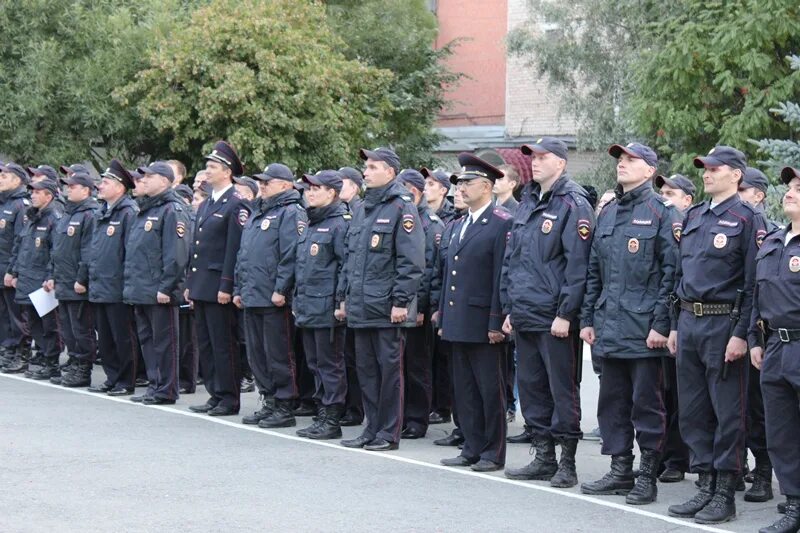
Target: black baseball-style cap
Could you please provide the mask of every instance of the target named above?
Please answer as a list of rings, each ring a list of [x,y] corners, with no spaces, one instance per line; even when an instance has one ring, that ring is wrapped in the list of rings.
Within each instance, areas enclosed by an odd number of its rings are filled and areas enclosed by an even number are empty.
[[[400,160],[397,154],[389,148],[383,147],[379,147],[373,150],[361,149],[358,154],[363,161],[369,159],[377,161],[382,161],[395,170],[395,173],[399,173],[400,169]]]
[[[35,190],[45,190],[51,193],[54,197],[58,196],[59,188],[57,181],[49,179],[45,179],[37,182],[31,182],[28,187]]]
[[[658,163],[658,158],[656,152],[648,146],[636,142],[625,145],[615,144],[608,149],[608,153],[613,157],[618,159],[622,153],[625,153],[631,157],[632,157],[644,160],[650,167],[657,167]]]
[[[550,137],[543,137],[538,139],[535,143],[522,145],[520,149],[522,153],[529,156],[535,153],[551,153],[562,159],[567,160],[568,158],[568,147],[564,142],[556,138]]]
[[[746,161],[746,157],[744,153],[732,147],[720,145],[711,149],[705,157],[699,156],[694,158],[693,165],[697,168],[717,167],[726,165],[734,169],[738,169],[744,174],[747,168]]]
[[[233,181],[238,184],[248,187],[255,197],[258,195],[258,185],[256,181],[252,177],[246,176],[234,176]]]
[[[29,181],[29,175],[23,167],[15,163],[11,162],[7,162],[7,163],[0,165],[0,172],[7,172],[18,176],[23,184],[27,184]]]
[[[461,170],[451,176],[451,182],[454,183],[481,178],[485,178],[493,183],[504,176],[503,172],[487,162],[470,153],[464,152],[458,155],[459,164],[461,165]]]
[[[398,176],[398,179],[401,184],[408,184],[416,188],[419,192],[424,192],[425,182],[423,175],[418,171],[414,169],[403,169]]]
[[[90,174],[88,167],[79,163],[75,163],[77,164],[72,164],[68,166],[61,165],[59,168],[60,172],[65,175],[68,175],[79,172],[82,172],[86,174]]]
[[[352,167],[343,167],[339,169],[339,173],[341,174],[343,179],[348,179],[355,183],[359,188],[363,186],[363,177],[362,173],[358,170]]]
[[[140,167],[137,169],[142,175],[149,174],[157,174],[166,177],[170,182],[174,182],[174,173],[172,167],[167,162],[163,161],[157,161],[146,167]]]
[[[795,168],[786,166],[782,169],[781,174],[781,180],[783,183],[788,185],[792,179],[796,178],[800,178],[800,169]]]
[[[657,176],[654,181],[655,186],[660,189],[664,187],[681,190],[685,193],[694,197],[696,194],[696,188],[693,182],[685,176],[680,174],[675,174],[669,177],[666,177],[662,175]]]
[[[766,194],[769,187],[769,180],[763,172],[753,167],[748,166],[745,170],[742,180],[739,186],[740,190],[752,188],[756,188]]]
[[[73,174],[69,177],[64,180],[67,185],[80,185],[86,187],[90,189],[95,189],[96,185],[92,177],[88,174],[79,172]]]
[[[277,179],[294,182],[295,178],[293,173],[289,167],[280,163],[273,163],[266,166],[263,172],[253,175],[253,178],[263,181],[268,181],[273,179]]]
[[[451,183],[450,178],[450,174],[440,169],[432,170],[423,167],[420,171],[421,175],[425,178],[432,178],[439,182],[444,188],[449,190]]]
[[[54,168],[48,165],[40,165],[36,167],[27,167],[28,174],[32,177],[37,176],[43,176],[50,179],[58,181],[58,174]]]
[[[304,174],[302,178],[303,182],[308,184],[328,187],[334,189],[337,193],[341,192],[343,180],[343,176],[339,171],[333,170],[324,170],[312,175],[308,174]]]

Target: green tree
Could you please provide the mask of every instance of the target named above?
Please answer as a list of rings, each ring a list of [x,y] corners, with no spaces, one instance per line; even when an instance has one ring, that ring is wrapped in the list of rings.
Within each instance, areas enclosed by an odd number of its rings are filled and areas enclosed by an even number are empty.
[[[800,96],[800,72],[792,71],[786,56],[800,48],[800,35],[797,31],[800,15],[796,0],[692,0],[672,3],[668,16],[647,23],[647,45],[636,62],[634,85],[636,89],[631,95],[631,108],[637,128],[645,137],[652,139],[660,154],[672,159],[676,170],[690,169],[692,155],[706,152],[716,144],[729,144],[755,155],[755,149],[747,140],[768,137],[787,137],[790,126],[769,111],[780,103]]]
[[[457,42],[448,43],[439,49],[432,48],[438,32],[436,17],[429,11],[426,0],[328,0],[327,7],[330,22],[345,44],[344,53],[346,57],[380,68],[390,70],[395,78],[389,89],[388,95],[393,109],[387,117],[385,136],[376,138],[378,144],[385,143],[394,146],[406,166],[420,166],[431,163],[431,151],[442,138],[432,129],[438,113],[447,106],[446,89],[459,81],[460,75],[449,70],[443,61],[452,54]]]
[[[344,47],[344,43],[328,27],[324,7],[317,3],[288,0],[216,0],[195,10],[185,26],[158,40],[156,51],[149,57],[149,67],[139,73],[136,80],[114,93],[115,100],[127,108],[132,107],[161,134],[170,138],[169,149],[185,161],[197,161],[216,139],[226,138],[237,148],[249,172],[256,171],[269,162],[281,161],[298,170],[325,168],[351,161],[357,150],[385,136],[385,120],[392,107],[385,95],[392,78],[390,72],[366,66],[346,58],[336,50]]]
[[[0,29],[3,35],[0,47],[0,107],[0,152],[22,162],[33,164],[48,163],[54,165],[92,159],[100,166],[105,165],[105,152],[130,160],[140,153],[158,153],[165,142],[137,116],[134,109],[124,110],[108,96],[115,88],[131,79],[145,64],[148,49],[156,34],[167,35],[186,12],[177,0],[105,0],[62,2],[50,0],[30,0],[23,2],[0,2]]]

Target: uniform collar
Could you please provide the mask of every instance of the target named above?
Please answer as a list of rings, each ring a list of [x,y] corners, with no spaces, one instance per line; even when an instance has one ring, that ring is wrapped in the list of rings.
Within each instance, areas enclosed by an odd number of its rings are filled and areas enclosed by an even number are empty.
[[[211,194],[212,201],[216,202],[218,200],[230,189],[233,187],[233,183],[229,183],[225,188],[219,191],[212,191],[212,196]]]
[[[721,202],[712,208],[711,207],[711,202],[709,199],[709,207],[713,214],[717,216],[721,215],[731,207],[735,203],[739,200],[738,192],[734,192],[731,196]]]

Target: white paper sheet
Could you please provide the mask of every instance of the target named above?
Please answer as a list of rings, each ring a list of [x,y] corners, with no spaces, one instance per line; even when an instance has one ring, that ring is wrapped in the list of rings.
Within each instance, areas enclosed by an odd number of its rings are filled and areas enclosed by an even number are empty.
[[[56,308],[59,303],[55,296],[55,291],[46,292],[42,287],[28,295],[39,316],[42,317]]]

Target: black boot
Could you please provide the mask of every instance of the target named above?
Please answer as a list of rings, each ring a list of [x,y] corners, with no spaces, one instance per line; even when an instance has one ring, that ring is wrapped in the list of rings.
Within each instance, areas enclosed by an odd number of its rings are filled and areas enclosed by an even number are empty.
[[[18,353],[11,357],[9,361],[2,367],[1,372],[7,374],[12,374],[23,373],[27,372],[28,368],[28,361],[23,359]]]
[[[760,453],[756,458],[756,464],[755,468],[752,472],[753,480],[751,488],[744,494],[744,500],[750,502],[765,502],[773,498],[772,481],[772,468],[770,460],[766,453]]]
[[[557,472],[550,480],[550,486],[558,488],[569,488],[575,486],[578,482],[576,470],[575,457],[578,443],[578,439],[560,439],[559,443],[561,447],[561,454]]]
[[[274,428],[291,427],[296,425],[296,420],[294,414],[293,416],[292,400],[283,400],[275,399],[275,408],[272,414],[258,423],[259,428]]]
[[[633,488],[626,496],[626,503],[632,505],[642,505],[652,503],[657,499],[657,488],[656,475],[660,459],[660,454],[656,451],[644,449],[642,453],[639,466],[639,475]]]
[[[634,457],[632,454],[625,456],[612,456],[611,467],[610,471],[603,476],[600,480],[581,484],[581,492],[586,494],[599,495],[625,495],[634,487],[634,478],[632,468]]]
[[[309,416],[313,416],[317,414],[317,408],[314,402],[310,400],[302,400],[297,403],[297,405],[293,410],[293,415],[303,417]]]
[[[508,468],[504,473],[506,478],[517,480],[545,480],[549,481],[555,474],[558,469],[558,464],[556,460],[555,448],[555,444],[552,438],[548,437],[538,437],[534,437],[532,446],[535,450],[535,457],[533,461],[524,467],[514,469]]]
[[[308,438],[316,440],[328,440],[342,437],[342,433],[340,423],[341,418],[344,412],[344,406],[340,404],[323,407],[324,414],[320,424],[316,430],[312,431],[308,434]]]
[[[524,425],[523,433],[516,435],[512,436],[508,436],[506,439],[507,443],[517,444],[520,443],[532,443],[533,435],[531,427],[527,425]]]
[[[716,482],[716,475],[712,472],[701,472],[698,479],[695,484],[699,490],[693,498],[682,504],[673,505],[668,508],[668,513],[670,516],[684,518],[692,518],[710,502],[714,494]]]
[[[720,471],[717,475],[716,485],[713,497],[707,505],[694,516],[695,522],[702,524],[717,524],[727,522],[736,518],[736,510],[734,498],[736,486],[739,480],[742,476],[738,472],[730,471]]]
[[[325,421],[326,411],[324,406],[320,405],[317,410],[317,415],[312,417],[313,423],[307,427],[297,430],[296,434],[301,437],[308,437],[310,433],[317,431],[324,422]]]
[[[275,401],[274,397],[270,397],[263,394],[261,396],[261,405],[259,409],[250,415],[244,416],[242,419],[242,423],[248,425],[257,425],[261,421],[271,416],[275,408]]]
[[[30,379],[44,381],[48,380],[52,377],[60,375],[57,358],[46,358],[41,367],[30,375]]]
[[[87,361],[75,361],[72,367],[72,372],[66,373],[62,373],[61,386],[72,388],[77,387],[87,387],[91,385],[91,381],[92,363]]]
[[[780,514],[785,514],[786,512],[787,502],[785,501],[783,502],[779,502],[776,507],[777,507],[777,512]]]
[[[800,529],[800,497],[792,496],[787,496],[787,500],[785,503],[785,515],[776,522],[770,526],[760,529],[758,533],[797,533]]]

